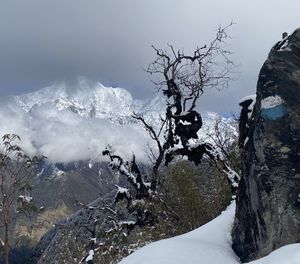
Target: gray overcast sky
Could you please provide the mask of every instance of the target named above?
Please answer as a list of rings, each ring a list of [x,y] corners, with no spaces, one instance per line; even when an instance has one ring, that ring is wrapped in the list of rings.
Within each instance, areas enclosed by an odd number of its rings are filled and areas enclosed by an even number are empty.
[[[300,26],[300,0],[294,0],[182,0],[42,0],[0,0],[0,95],[18,94],[35,90],[51,84],[55,81],[82,75],[106,85],[123,87],[131,91],[134,96],[140,98],[150,97],[153,90],[147,74],[141,69],[154,59],[154,54],[150,46],[165,47],[167,43],[172,43],[178,48],[184,47],[186,51],[206,43],[213,37],[216,28],[220,25],[226,25],[232,21],[236,23],[230,31],[231,36],[230,49],[235,53],[233,59],[239,65],[237,78],[225,92],[210,91],[199,100],[203,110],[217,111],[225,114],[237,109],[236,102],[242,97],[255,91],[258,72],[272,45],[281,38],[281,33],[285,31],[292,33],[294,29]]]

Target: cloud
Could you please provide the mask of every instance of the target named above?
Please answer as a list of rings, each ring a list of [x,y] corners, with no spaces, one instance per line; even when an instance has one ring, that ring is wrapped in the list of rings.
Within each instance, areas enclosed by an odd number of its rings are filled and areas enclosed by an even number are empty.
[[[229,89],[220,93],[209,90],[201,102],[201,109],[225,112],[237,109],[237,101],[245,95],[254,93],[258,72],[272,45],[280,39],[282,32],[286,31],[290,33],[299,25],[299,14],[300,3],[296,0],[281,1],[277,0],[254,1],[236,0],[213,0],[209,1],[189,0],[151,0],[113,0],[107,1],[91,0],[87,1],[77,0],[42,0],[10,1],[0,0],[0,94],[17,94],[47,86],[62,79],[71,79],[75,76],[82,75],[105,84],[122,87],[130,90],[137,97],[150,97],[153,89],[148,75],[141,69],[154,59],[154,54],[150,47],[153,44],[159,47],[165,47],[168,42],[179,48],[183,47],[188,51],[209,41],[213,37],[214,31],[219,24],[225,25],[233,21],[237,23],[231,30],[232,38],[229,42],[236,64],[240,66],[237,74]]]
[[[139,125],[123,126],[116,125],[106,120],[100,119],[83,118],[68,110],[58,111],[52,104],[45,104],[40,107],[34,107],[30,113],[26,113],[11,102],[10,104],[0,107],[0,135],[8,133],[18,134],[21,138],[20,146],[30,155],[41,154],[46,156],[50,162],[67,162],[79,160],[85,160],[91,158],[98,161],[108,160],[100,154],[108,144],[112,145],[116,153],[129,160],[134,152],[139,161],[146,161],[145,150],[146,143],[149,139],[145,131]]]

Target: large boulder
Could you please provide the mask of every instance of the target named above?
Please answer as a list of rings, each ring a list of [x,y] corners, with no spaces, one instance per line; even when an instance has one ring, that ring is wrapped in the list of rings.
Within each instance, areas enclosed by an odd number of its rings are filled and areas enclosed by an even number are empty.
[[[251,103],[249,97],[241,103],[243,115],[240,126],[242,130],[242,143],[240,139],[242,166],[242,176],[237,201],[236,215],[232,234],[233,248],[243,262],[259,258],[282,246],[287,244],[300,242],[300,29],[297,29],[294,33],[276,44],[272,49],[260,72],[257,87],[256,102],[252,114],[246,109]],[[244,117],[247,112],[249,118]]]

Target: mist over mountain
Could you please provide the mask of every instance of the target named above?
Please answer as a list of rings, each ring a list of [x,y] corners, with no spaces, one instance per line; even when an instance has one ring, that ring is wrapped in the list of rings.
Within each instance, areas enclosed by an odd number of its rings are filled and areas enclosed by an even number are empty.
[[[112,145],[117,153],[129,159],[133,152],[140,161],[147,162],[145,153],[147,144],[153,144],[146,131],[130,117],[133,112],[142,113],[147,120],[156,127],[160,124],[160,117],[164,115],[166,101],[159,93],[151,99],[143,101],[134,99],[130,92],[122,88],[105,87],[101,83],[91,82],[83,77],[79,77],[77,81],[70,83],[66,82],[54,83],[51,87],[46,87],[34,92],[12,97],[10,101],[0,106],[0,134],[14,133],[19,135],[22,139],[21,146],[30,154],[41,154],[46,156],[50,162],[66,162],[91,159],[101,161],[102,159],[101,152],[108,144]],[[212,128],[212,120],[219,118],[217,114],[211,113],[203,113],[204,123],[200,137],[204,137],[206,130]]]

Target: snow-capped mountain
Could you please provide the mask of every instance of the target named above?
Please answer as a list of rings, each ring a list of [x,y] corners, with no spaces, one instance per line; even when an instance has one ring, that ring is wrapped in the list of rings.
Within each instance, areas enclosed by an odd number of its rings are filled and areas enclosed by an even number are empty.
[[[155,123],[160,120],[160,116],[165,113],[166,105],[166,98],[159,93],[152,98],[144,101],[135,99],[132,96],[126,89],[122,88],[105,87],[105,86],[98,82],[91,82],[83,77],[79,77],[77,83],[71,87],[66,82],[56,83],[51,86],[43,88],[37,91],[13,97],[16,104],[21,107],[24,111],[29,112],[33,109],[49,104],[56,107],[60,111],[66,109],[82,117],[88,117],[106,119],[123,123],[131,122],[128,120],[133,113],[141,113],[149,120]],[[217,113],[208,112],[203,114],[204,119],[207,123],[220,117]]]
[[[93,83],[81,77],[75,84],[58,83],[31,93],[15,96],[12,103],[5,106],[0,106],[0,134],[13,133],[20,135],[22,139],[22,147],[31,154],[39,153],[47,156],[50,161],[61,162],[92,159],[99,160],[99,155],[107,144],[111,144],[119,154],[129,157],[134,152],[139,159],[145,158],[145,146],[152,142],[144,128],[130,117],[133,112],[143,114],[147,121],[156,127],[161,123],[161,116],[165,115],[166,98],[159,93],[151,99],[144,101],[134,99],[127,89],[106,87],[99,83]],[[235,127],[231,126],[231,120],[223,118],[214,113],[202,113],[204,126],[199,132],[199,137],[203,138],[214,129],[215,121],[221,118],[223,124],[234,131]]]
[[[67,109],[76,114],[82,117],[87,117],[104,119],[108,119],[116,123],[123,124],[132,122],[131,116],[134,112],[143,114],[150,122],[154,124],[160,119],[160,115],[164,114],[165,110],[165,98],[160,94],[158,94],[151,99],[144,101],[133,99],[132,95],[126,89],[120,88],[106,87],[97,81],[93,83],[82,77],[79,77],[77,83],[71,88],[66,82],[56,83],[49,87],[46,87],[34,92],[13,97],[16,104],[21,107],[24,111],[29,112],[33,109],[49,104],[56,107],[59,111]]]
[[[64,82],[55,84],[49,87],[43,88],[37,91],[14,97],[16,103],[26,111],[29,112],[34,107],[49,103],[53,104],[59,110],[68,109],[77,114],[84,117],[108,118],[115,117],[123,117],[125,118],[131,115],[133,111],[139,111],[142,105],[141,101],[134,100],[129,92],[122,88],[105,87],[100,83],[91,83],[83,77],[80,77],[75,87],[69,87],[67,83]]]

